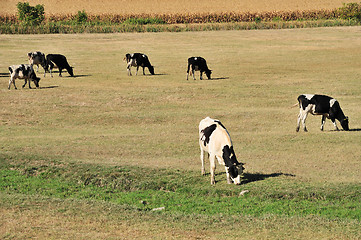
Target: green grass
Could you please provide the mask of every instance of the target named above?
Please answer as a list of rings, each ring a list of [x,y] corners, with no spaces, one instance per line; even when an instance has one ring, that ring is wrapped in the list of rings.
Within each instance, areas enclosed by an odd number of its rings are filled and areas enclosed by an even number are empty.
[[[329,184],[321,186],[303,183],[298,185],[292,177],[282,177],[282,174],[270,176],[262,176],[262,174],[246,174],[243,179],[243,183],[248,185],[241,189],[251,191],[244,196],[239,196],[240,189],[236,187],[230,188],[216,189],[207,185],[207,181],[203,180],[197,175],[181,171],[171,171],[163,169],[152,171],[138,167],[128,168],[113,167],[109,168],[103,168],[99,166],[77,166],[73,164],[66,166],[60,163],[55,163],[48,166],[43,163],[38,166],[12,166],[6,165],[7,156],[1,160],[5,163],[0,172],[2,179],[0,190],[6,193],[19,193],[29,195],[39,194],[47,197],[84,199],[108,201],[115,203],[132,207],[142,211],[146,211],[163,206],[167,212],[189,215],[194,214],[202,214],[210,216],[222,214],[231,216],[240,214],[244,215],[261,216],[269,214],[274,215],[299,216],[316,215],[331,219],[350,219],[361,220],[361,207],[359,203],[361,199],[361,191],[358,184]],[[264,177],[264,183],[255,185],[253,181],[258,181]],[[283,180],[272,180],[277,177]]]
[[[0,190],[0,236],[4,238],[23,239],[29,238],[52,239],[70,238],[85,239],[150,238],[169,239],[210,238],[227,239],[232,237],[266,239],[357,239],[360,235],[360,127],[359,105],[361,93],[359,85],[361,53],[360,27],[282,30],[122,34],[85,34],[47,35],[0,35],[0,42]],[[238,160],[247,164],[242,186],[227,185],[223,166],[217,166],[216,185],[211,187],[209,174],[201,177],[197,128],[200,120],[207,116],[220,119],[230,132]],[[68,77],[66,72],[61,79],[55,72],[54,79],[39,72],[41,89],[7,90],[9,65],[27,63],[26,53],[33,50],[64,54],[74,68],[75,78]],[[332,123],[327,121],[324,132],[319,131],[321,117],[309,116],[307,123],[309,133],[295,132],[298,109],[292,107],[300,93],[321,93],[335,97],[350,120],[351,132],[333,131]],[[157,75],[148,75],[128,76],[123,58],[127,52],[143,52],[148,55]],[[213,72],[213,80],[200,81],[186,80],[186,59],[191,56],[204,56]],[[250,191],[243,196],[238,196],[243,189]],[[158,212],[151,209],[166,207]]]

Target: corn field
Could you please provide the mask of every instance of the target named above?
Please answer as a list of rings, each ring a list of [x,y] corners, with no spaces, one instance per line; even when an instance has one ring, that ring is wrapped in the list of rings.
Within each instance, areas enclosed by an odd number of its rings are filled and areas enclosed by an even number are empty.
[[[88,15],[88,22],[104,22],[116,24],[124,23],[127,19],[159,19],[162,23],[171,24],[205,23],[219,23],[242,22],[265,21],[272,21],[277,20],[284,21],[307,20],[330,19],[339,18],[339,12],[337,8],[333,10],[318,10],[296,11],[274,11],[255,13],[250,12],[238,13],[233,12],[217,13],[204,13],[188,14],[184,13],[176,14],[124,14],[120,15],[114,14]],[[76,14],[46,15],[45,16],[45,22],[73,21],[76,17]],[[6,15],[4,16],[0,16],[0,22],[9,22],[14,23],[18,22],[16,15]]]

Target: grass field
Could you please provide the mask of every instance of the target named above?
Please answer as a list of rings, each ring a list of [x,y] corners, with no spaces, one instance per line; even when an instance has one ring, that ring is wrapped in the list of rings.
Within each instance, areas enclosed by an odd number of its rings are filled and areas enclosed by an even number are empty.
[[[358,239],[361,235],[360,227],[361,215],[360,203],[361,118],[359,108],[361,97],[360,77],[361,73],[361,27],[281,30],[166,33],[51,35],[0,35],[0,169],[2,180],[0,184],[0,236],[5,239],[39,238],[44,239],[150,239],[227,239],[232,237],[252,239]],[[209,175],[200,177],[200,167],[197,129],[199,121],[206,116],[220,119],[230,132],[238,159],[245,163],[246,172],[242,186],[227,185],[224,170],[218,165],[215,186],[210,186]],[[77,77],[42,76],[43,70],[38,74],[41,78],[40,89],[7,90],[9,65],[27,62],[26,53],[33,50],[65,54]],[[307,123],[309,133],[295,131],[298,108],[291,108],[300,93],[319,93],[335,97],[350,120],[351,131],[333,131],[333,124],[328,120],[323,133],[319,130],[321,117],[309,116]],[[123,58],[127,52],[145,52],[155,67],[156,76],[147,75],[128,76]],[[186,80],[186,61],[189,56],[204,56],[213,72],[212,80],[199,81]],[[150,211],[155,208],[164,206],[164,211]],[[237,195],[243,190],[248,190],[244,197]],[[20,89],[23,81],[17,81],[17,85]]]
[[[94,14],[101,14],[105,13],[112,14],[131,14],[154,13],[158,14],[167,13],[199,13],[240,12],[284,11],[303,10],[333,9],[341,7],[343,3],[357,2],[350,0],[346,0],[342,1],[338,0],[317,0],[319,1],[305,0],[287,1],[271,0],[267,1],[263,0],[254,1],[250,0],[237,1],[231,0],[214,1],[204,0],[195,1],[187,0],[176,1],[164,0],[156,0],[148,1],[144,0],[132,1],[119,1],[115,0],[99,1],[84,1],[86,0],[77,1],[63,0],[60,5],[59,1],[49,0],[33,0],[29,2],[31,5],[44,4],[46,14],[73,14],[84,9],[87,13]],[[17,12],[16,5],[20,0],[2,0],[0,3],[0,14],[14,14]]]

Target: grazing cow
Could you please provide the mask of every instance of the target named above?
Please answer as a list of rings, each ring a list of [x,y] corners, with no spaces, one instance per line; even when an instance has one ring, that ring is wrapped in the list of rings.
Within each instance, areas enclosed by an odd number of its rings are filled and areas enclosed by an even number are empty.
[[[297,126],[296,130],[298,133],[300,126],[301,119],[302,121],[303,128],[306,133],[307,131],[306,125],[305,123],[308,113],[310,113],[313,115],[322,115],[321,130],[322,132],[323,130],[326,117],[330,119],[333,123],[337,131],[339,130],[336,124],[335,119],[336,119],[340,122],[343,129],[347,131],[349,130],[349,124],[348,117],[345,116],[337,100],[331,97],[323,95],[303,94],[298,97],[298,103],[300,110],[298,117]]]
[[[62,76],[61,74],[63,69],[66,69],[70,76],[74,76],[73,73],[73,67],[72,67],[69,65],[65,56],[60,54],[48,54],[46,57],[46,66],[45,71],[49,71],[49,67],[50,67],[50,71],[51,77],[53,77],[52,72],[53,68],[58,68],[59,70],[59,74],[60,78]],[[45,74],[44,72],[44,76],[45,78]]]
[[[140,53],[135,53],[131,54],[127,53],[124,59],[127,63],[127,71],[129,76],[131,76],[131,66],[136,67],[136,75],[137,75],[139,67],[142,67],[143,69],[143,75],[145,75],[145,74],[144,70],[146,66],[151,74],[152,75],[154,75],[154,68],[151,64],[147,56],[147,55]]]
[[[226,170],[227,176],[227,183],[231,185],[231,180],[237,185],[241,183],[240,177],[244,171],[243,164],[238,162],[235,154],[233,148],[232,142],[229,133],[219,120],[211,119],[210,117],[206,117],[206,118],[200,121],[199,128],[199,141],[201,153],[200,155],[202,166],[201,171],[203,176],[205,174],[204,161],[204,156],[205,152],[209,152],[208,153],[210,164],[211,184],[215,184],[215,180],[216,158],[219,164],[224,165]]]
[[[201,57],[192,57],[188,58],[187,79],[188,81],[188,78],[189,72],[191,76],[193,73],[193,79],[196,80],[195,78],[194,71],[200,71],[200,80],[204,80],[203,79],[202,75],[204,71],[205,72],[207,76],[208,79],[211,79],[211,76],[212,70],[208,69],[208,67],[205,59]],[[190,70],[191,67],[191,72]]]
[[[37,77],[33,69],[33,66],[29,64],[23,64],[19,65],[13,65],[9,67],[10,77],[8,88],[9,90],[12,82],[16,90],[17,88],[15,84],[15,79],[23,79],[25,80],[25,84],[22,87],[24,88],[28,80],[29,80],[29,88],[31,88],[30,83],[30,81],[33,81],[37,88],[39,85],[40,78]]]
[[[37,71],[38,73],[39,63],[45,70],[46,66],[46,63],[45,54],[41,52],[37,51],[35,52],[29,52],[28,54],[29,64],[38,66],[37,67]]]

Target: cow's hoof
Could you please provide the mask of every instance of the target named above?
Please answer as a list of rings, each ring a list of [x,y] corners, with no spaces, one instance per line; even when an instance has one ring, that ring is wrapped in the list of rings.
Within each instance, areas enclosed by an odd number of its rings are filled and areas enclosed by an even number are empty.
[[[309,131],[305,128],[304,127],[304,132],[308,132]]]
[[[296,132],[299,132],[299,127],[297,127],[296,130]]]

